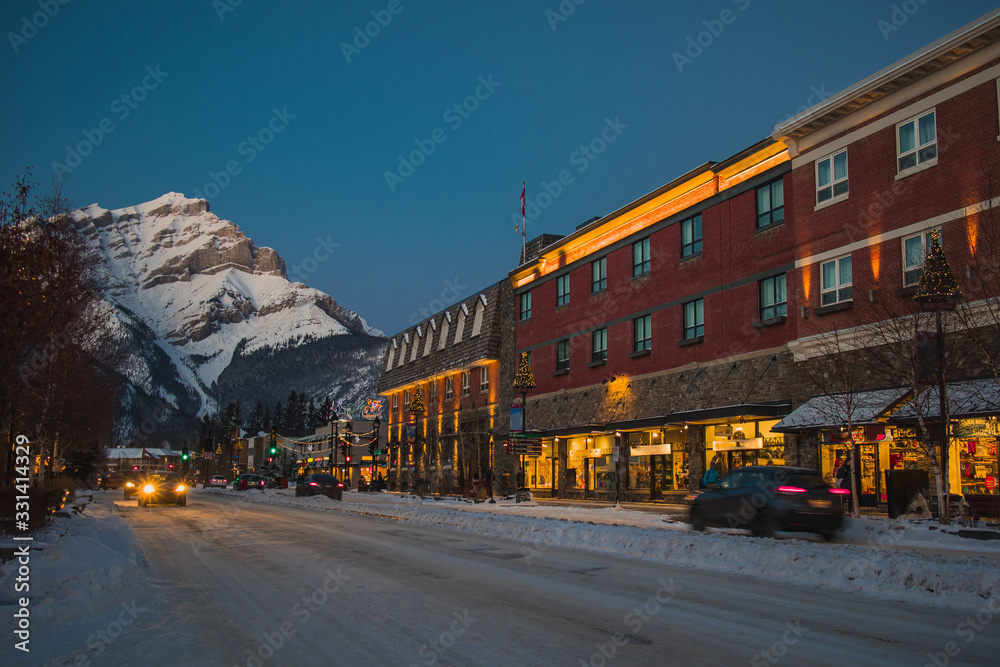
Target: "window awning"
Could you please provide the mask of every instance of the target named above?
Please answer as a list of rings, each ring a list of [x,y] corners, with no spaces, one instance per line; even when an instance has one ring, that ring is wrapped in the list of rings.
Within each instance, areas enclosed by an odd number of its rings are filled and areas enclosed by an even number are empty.
[[[815,396],[783,418],[772,430],[778,432],[792,432],[828,428],[839,428],[851,424],[855,426],[869,425],[873,424],[896,408],[909,393],[909,389],[898,387],[887,389],[859,392],[848,392]]]

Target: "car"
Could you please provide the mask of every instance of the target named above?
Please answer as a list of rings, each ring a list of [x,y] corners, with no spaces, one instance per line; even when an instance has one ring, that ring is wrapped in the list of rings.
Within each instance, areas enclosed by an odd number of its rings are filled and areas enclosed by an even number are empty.
[[[260,475],[250,473],[246,473],[238,476],[233,483],[233,489],[237,490],[246,489],[264,489],[266,485],[265,479]]]
[[[334,475],[317,473],[306,475],[299,479],[296,486],[295,494],[298,498],[303,496],[310,497],[317,494],[321,494],[335,500],[342,500],[342,495],[344,486]]]
[[[827,541],[832,540],[843,523],[844,511],[843,502],[849,490],[830,488],[817,470],[783,466],[751,466],[735,470],[707,490],[687,496],[690,523],[695,530],[704,531],[708,527],[749,528],[754,536],[773,537],[776,531],[807,532],[820,533]]]
[[[118,489],[123,488],[125,481],[125,474],[117,471],[108,471],[101,476],[100,481],[102,488],[109,489]]]
[[[228,487],[229,483],[227,479],[224,475],[213,475],[207,482],[206,486],[216,488],[223,488]]]
[[[134,470],[125,473],[122,486],[123,490],[123,498],[128,501],[136,491],[137,485],[145,473],[144,471]]]
[[[174,504],[180,506],[186,506],[187,487],[179,474],[168,470],[150,472],[140,479],[136,491],[139,507],[146,507],[153,504]]]

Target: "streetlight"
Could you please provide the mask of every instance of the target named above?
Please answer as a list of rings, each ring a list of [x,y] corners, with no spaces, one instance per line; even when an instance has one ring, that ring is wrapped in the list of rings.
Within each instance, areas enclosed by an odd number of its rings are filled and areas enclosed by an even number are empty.
[[[377,414],[372,421],[372,425],[374,434],[371,450],[372,458],[371,477],[369,481],[369,491],[376,480],[377,466],[377,453],[379,450],[380,420]]]
[[[939,508],[940,522],[946,525],[950,523],[950,507],[949,460],[949,435],[948,430],[949,416],[946,389],[942,311],[953,310],[957,302],[962,299],[962,295],[940,243],[940,230],[932,230],[931,235],[931,242],[914,297],[924,311],[933,310],[935,314],[937,351],[941,428],[940,432],[941,470],[943,495],[943,507]]]
[[[331,405],[328,415],[328,420],[332,426],[330,434],[330,452],[329,459],[330,475],[335,474],[336,452],[336,443],[339,442],[339,416]]]
[[[425,412],[425,408],[421,394],[419,384],[415,389],[414,396],[409,406],[409,413],[415,417],[415,441],[420,443],[417,474],[420,481],[422,482],[424,477],[424,448],[420,437],[419,420],[420,416]]]
[[[536,387],[527,352],[522,352],[514,383],[515,390],[522,395],[522,416],[523,423],[522,428],[524,433],[527,433],[526,397]],[[519,473],[517,479],[521,479],[520,487],[523,488],[525,483],[524,464],[524,454],[519,454]],[[518,501],[520,501],[520,496],[521,488],[518,488]]]

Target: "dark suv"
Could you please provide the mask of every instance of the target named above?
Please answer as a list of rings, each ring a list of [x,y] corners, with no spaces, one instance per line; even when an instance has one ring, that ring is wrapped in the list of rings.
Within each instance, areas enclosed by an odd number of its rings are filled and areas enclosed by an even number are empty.
[[[833,489],[824,482],[819,472],[810,469],[776,466],[751,466],[733,471],[719,482],[716,487],[688,497],[690,523],[695,530],[705,530],[708,526],[750,529],[753,535],[771,537],[777,531],[795,531],[820,533],[826,540],[832,540],[843,523],[843,499],[847,489]]]

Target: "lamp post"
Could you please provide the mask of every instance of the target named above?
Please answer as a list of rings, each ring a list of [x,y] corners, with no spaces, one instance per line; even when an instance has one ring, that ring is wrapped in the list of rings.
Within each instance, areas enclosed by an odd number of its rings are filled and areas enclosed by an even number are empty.
[[[941,426],[940,431],[941,472],[943,496],[943,507],[939,507],[940,523],[946,525],[950,523],[949,445],[949,414],[947,401],[942,316],[943,310],[952,310],[958,301],[962,299],[962,295],[940,243],[940,232],[934,229],[931,233],[931,241],[914,298],[924,311],[931,311],[935,312],[937,357],[937,381],[939,389],[940,413]]]
[[[330,440],[330,445],[329,466],[331,475],[335,475],[337,443],[339,442],[339,417],[331,405],[328,418],[331,425]]]
[[[421,415],[425,412],[425,408],[421,394],[419,384],[415,389],[414,396],[409,406],[409,413],[415,417],[415,445],[420,442],[417,471],[419,483],[423,483],[425,470],[424,469],[424,445],[420,436],[419,420]]]
[[[369,483],[369,490],[371,490],[372,486],[376,481],[377,465],[377,452],[381,450],[379,446],[380,426],[381,422],[377,415],[372,421],[372,425],[374,433],[373,447],[371,449],[372,460],[371,473]]]
[[[527,431],[527,421],[526,398],[527,394],[534,390],[536,386],[527,352],[522,352],[513,387],[522,397],[523,423],[522,427],[525,434]],[[519,454],[519,469],[517,479],[521,480],[520,487],[524,487],[525,483],[524,462],[524,454]],[[519,487],[517,497],[519,502],[521,498],[521,488]]]

